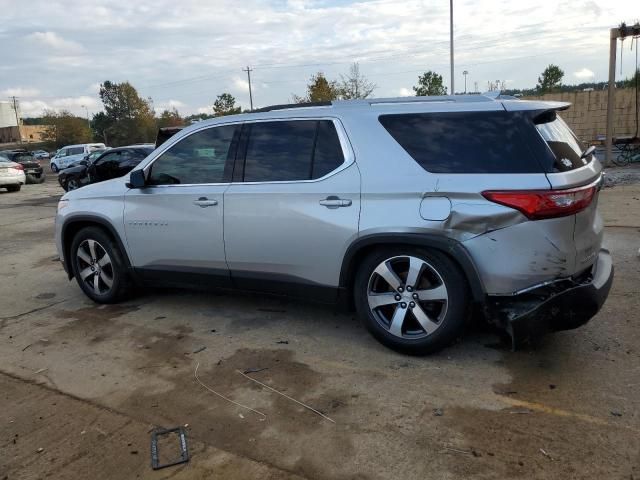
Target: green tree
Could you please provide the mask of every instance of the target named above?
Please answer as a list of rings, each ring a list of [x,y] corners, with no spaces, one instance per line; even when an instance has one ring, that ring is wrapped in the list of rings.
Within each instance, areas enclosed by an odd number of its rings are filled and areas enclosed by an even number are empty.
[[[214,102],[213,109],[215,117],[237,114],[241,112],[241,107],[235,105],[236,100],[235,97],[228,93],[223,93],[217,96]]]
[[[293,95],[293,99],[295,103],[321,102],[334,100],[340,98],[340,88],[336,81],[329,81],[321,71],[311,76],[309,83],[307,85],[307,91],[305,96],[301,96]]]
[[[412,88],[417,96],[447,95],[447,89],[443,84],[443,80],[442,76],[432,71],[426,71],[423,75],[419,76],[417,85]]]
[[[538,77],[538,83],[536,87],[540,93],[545,93],[553,91],[555,89],[560,87],[562,79],[564,76],[564,71],[560,69],[557,65],[551,64],[547,66],[540,77]]]
[[[90,142],[92,137],[91,131],[86,119],[74,115],[68,111],[64,110],[59,112],[49,111],[45,111],[41,122],[47,126],[43,136],[46,142],[52,146],[59,148],[66,145]]]
[[[339,92],[339,97],[343,99],[364,99],[369,97],[377,87],[377,85],[369,81],[365,76],[360,73],[359,64],[355,61],[350,67],[349,72],[346,76],[342,75],[338,86]]]
[[[101,85],[99,93],[104,106],[104,115],[94,116],[93,124],[96,128],[96,133],[107,140],[110,145],[115,146],[145,142],[153,142],[156,136],[157,130],[156,122],[151,99],[142,99],[136,90],[129,82],[117,83],[106,81]]]
[[[185,125],[185,122],[175,107],[171,110],[165,109],[160,115],[157,120],[158,128],[182,126]]]
[[[637,85],[640,84],[640,69],[636,69],[635,73],[634,74],[631,78],[627,79],[624,80],[624,88],[636,88]]]

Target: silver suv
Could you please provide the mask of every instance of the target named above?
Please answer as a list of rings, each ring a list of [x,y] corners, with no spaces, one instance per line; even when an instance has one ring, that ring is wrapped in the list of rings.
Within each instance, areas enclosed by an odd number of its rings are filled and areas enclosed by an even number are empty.
[[[585,150],[556,112],[570,107],[567,103],[529,101],[480,95],[343,101],[303,106],[283,106],[202,122],[184,129],[149,155],[131,174],[67,193],[60,202],[56,222],[56,246],[69,278],[75,277],[85,294],[98,303],[120,302],[135,284],[207,285],[292,295],[354,307],[370,332],[386,346],[413,354],[423,354],[442,348],[459,336],[472,311],[481,313],[491,323],[509,332],[515,344],[535,338],[544,332],[579,327],[597,313],[607,297],[613,277],[612,257],[602,247],[603,223],[595,207],[602,182],[601,166],[590,149]]]

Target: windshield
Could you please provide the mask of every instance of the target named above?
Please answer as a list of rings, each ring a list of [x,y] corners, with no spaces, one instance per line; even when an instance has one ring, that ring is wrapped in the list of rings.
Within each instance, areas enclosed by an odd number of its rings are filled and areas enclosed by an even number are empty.
[[[554,120],[544,123],[540,123],[535,126],[555,156],[555,164],[554,166],[557,171],[565,171],[579,168],[587,164],[592,158],[581,158],[586,148],[577,138],[565,122],[559,116],[555,116]]]

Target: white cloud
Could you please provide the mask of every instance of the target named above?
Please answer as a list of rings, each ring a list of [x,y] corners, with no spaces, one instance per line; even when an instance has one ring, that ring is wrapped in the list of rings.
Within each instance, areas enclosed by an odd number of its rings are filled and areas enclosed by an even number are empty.
[[[27,88],[17,87],[15,88],[8,88],[0,92],[0,95],[9,97],[13,96],[20,97],[33,97],[37,96],[40,92],[37,88]]]
[[[40,46],[44,46],[63,53],[69,54],[82,52],[84,49],[81,44],[73,41],[66,40],[54,32],[48,31],[44,32],[35,32],[27,36],[27,39]]]
[[[575,74],[572,74],[577,78],[581,80],[584,80],[589,79],[594,77],[595,75],[593,71],[587,68],[583,68],[573,73]]]
[[[403,87],[398,90],[398,95],[401,97],[412,96],[415,94],[411,89],[404,87]]]
[[[41,116],[45,110],[50,110],[51,108],[46,102],[39,100],[32,101],[20,101],[20,111],[23,117],[34,117]]]
[[[197,108],[197,113],[202,114],[213,114],[213,107],[212,105],[210,106],[201,107]]]
[[[233,80],[233,86],[236,91],[243,92],[248,92],[249,88],[249,86],[248,81],[242,78],[238,77],[234,77]],[[255,88],[255,84],[251,86],[253,87],[251,88]]]
[[[179,100],[170,99],[169,101],[161,102],[154,106],[155,113],[160,113],[166,110],[170,110],[175,109],[179,110],[187,105]]]
[[[87,96],[81,96],[77,97],[68,97],[60,98],[56,99],[51,102],[52,106],[57,109],[62,109],[77,110],[78,106],[81,111],[85,106],[90,110],[96,110],[100,106],[100,102],[96,98]]]

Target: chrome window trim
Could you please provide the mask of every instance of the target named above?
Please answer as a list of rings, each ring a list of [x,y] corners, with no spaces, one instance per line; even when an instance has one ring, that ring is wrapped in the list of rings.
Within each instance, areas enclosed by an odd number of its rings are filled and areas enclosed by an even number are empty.
[[[322,181],[344,170],[350,166],[355,162],[355,155],[345,129],[340,119],[332,116],[321,116],[309,117],[287,117],[232,121],[211,125],[207,125],[192,131],[178,138],[168,140],[163,148],[141,168],[147,176],[153,163],[169,149],[179,142],[198,132],[208,129],[232,125],[243,125],[247,124],[280,121],[312,121],[327,120],[332,121],[336,130],[343,154],[344,159],[342,164],[322,177],[316,179],[281,181],[245,182],[230,182],[164,185],[149,185],[147,188],[185,187],[202,186],[222,186],[234,184],[241,185],[282,184],[313,183]]]

